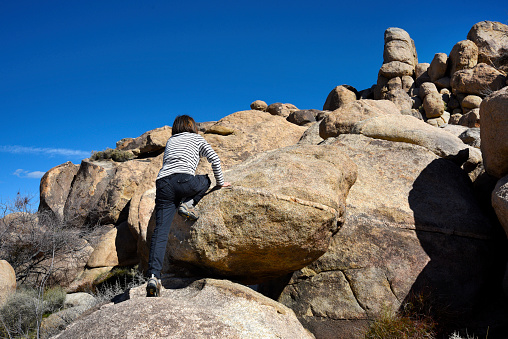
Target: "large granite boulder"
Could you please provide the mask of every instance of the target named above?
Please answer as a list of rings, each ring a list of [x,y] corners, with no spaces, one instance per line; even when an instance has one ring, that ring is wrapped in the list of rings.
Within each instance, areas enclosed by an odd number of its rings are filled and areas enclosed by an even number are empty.
[[[96,245],[87,262],[87,267],[92,268],[118,266],[125,266],[137,264],[139,260],[137,256],[137,241],[134,237],[129,228],[127,222],[124,222],[119,225],[111,228],[108,232],[101,237],[99,243]]]
[[[265,151],[288,146],[296,144],[307,128],[304,126],[298,126],[287,121],[284,117],[276,115],[271,115],[264,112],[253,110],[242,111],[231,114],[219,120],[215,125],[224,127],[234,130],[232,134],[226,136],[217,134],[204,134],[205,138],[217,153],[222,161],[223,169],[227,169],[241,162],[254,154]],[[201,173],[206,170],[211,173],[210,165],[206,162],[204,168],[200,166],[198,172]]]
[[[96,220],[102,224],[117,224],[127,220],[127,215],[130,201],[137,189],[147,178],[144,176],[147,168],[151,165],[152,160],[149,158],[145,159],[136,159],[116,164],[112,172],[106,188],[97,202],[94,214],[91,220]],[[72,186],[80,184],[77,180]]]
[[[500,70],[508,73],[508,25],[497,22],[489,21],[483,21],[474,25],[468,33],[467,38],[475,43],[478,47],[478,62],[488,64],[495,67]]]
[[[451,51],[449,56],[450,66],[450,75],[452,75],[456,72],[465,69],[470,69],[476,66],[478,62],[478,48],[475,43],[469,40],[464,40],[455,44]]]
[[[350,132],[355,123],[381,115],[400,115],[400,109],[392,102],[388,100],[378,100],[362,99],[350,103],[330,113],[321,121],[319,131],[320,136],[324,139],[331,137],[335,137],[341,134]]]
[[[481,137],[481,148],[484,160],[484,165],[487,173],[496,177],[500,178],[508,174],[508,86],[484,99],[480,106],[480,111],[481,127],[480,131]]]
[[[436,53],[427,71],[429,75],[432,82],[436,81],[439,79],[443,78],[447,74],[448,58],[447,54],[445,53]]]
[[[279,277],[309,264],[325,252],[332,235],[336,233],[341,224],[347,194],[356,177],[355,165],[334,146],[299,145],[263,153],[253,157],[225,173],[232,185],[232,189],[223,189],[209,193],[196,207],[201,217],[193,224],[178,215],[174,217],[168,241],[167,252],[170,262],[196,269],[201,272],[249,283],[255,283]],[[147,238],[151,238],[154,221],[152,217]]]
[[[127,151],[132,151],[136,155],[144,154],[149,153],[158,153],[163,151],[165,147],[167,141],[171,134],[172,129],[168,126],[164,126],[144,133],[140,136],[134,139],[126,139],[126,142],[117,143],[117,149]]]
[[[411,294],[430,293],[441,303],[461,314],[471,310],[488,275],[489,250],[493,231],[488,219],[482,212],[473,194],[470,179],[454,162],[440,158],[423,147],[414,144],[374,139],[359,135],[341,135],[323,142],[339,146],[358,166],[358,178],[348,194],[345,223],[334,236],[327,252],[312,264],[294,273],[289,280],[281,281],[281,285],[262,286],[261,290],[294,310],[303,325],[320,338],[364,338],[361,329],[367,327],[367,320],[388,312],[395,312]]]
[[[84,159],[81,163],[80,167],[74,179],[66,201],[64,207],[63,214],[65,222],[72,227],[82,227],[86,225],[91,225],[96,222],[97,208],[96,210],[97,203],[107,188],[109,182],[115,171],[116,163],[109,161],[93,162],[88,159]]]
[[[61,220],[63,220],[63,212],[65,203],[71,187],[71,184],[79,168],[79,165],[75,165],[70,162],[65,163],[57,166],[47,171],[41,179],[40,186],[40,199],[39,210],[40,212],[49,211],[56,217]]]
[[[11,296],[16,290],[16,275],[14,270],[10,264],[5,260],[0,260],[0,309],[4,303],[10,295]]]
[[[437,129],[422,121],[412,116],[406,115],[399,116],[388,115],[376,117],[356,123],[352,132],[373,138],[394,141],[399,141],[419,145],[424,147],[438,156],[452,160],[457,164],[465,169],[474,179],[475,171],[480,165],[482,161],[482,156],[479,150],[463,143],[460,138],[442,129]]]
[[[83,316],[54,338],[58,339],[73,338],[99,338],[118,339],[129,338],[133,339],[142,338],[258,338],[311,339],[315,337],[301,326],[292,310],[244,286],[227,281],[204,279],[195,282],[187,286],[183,285],[163,290],[160,298],[145,298],[144,286],[130,290],[128,300],[115,304],[111,303],[92,313],[87,316]],[[164,281],[163,285],[170,287]]]
[[[493,67],[483,63],[481,63],[470,69],[465,69],[454,73],[451,79],[451,86],[453,93],[463,93],[476,95],[484,97],[495,91],[500,89],[505,86],[506,76],[502,73]]]
[[[402,29],[394,27],[391,27],[386,30],[384,34],[384,48],[383,55],[384,63],[389,63],[395,61],[401,62],[412,66],[414,72],[414,68],[418,63],[417,55],[414,41],[410,37],[408,33]],[[406,75],[412,75],[411,73]]]
[[[64,207],[64,218],[67,223],[75,227],[92,226],[96,224],[107,224],[121,222],[127,219],[128,205],[137,188],[145,179],[143,175],[145,169],[150,163],[150,159],[139,159],[118,163],[109,160],[103,161],[91,161],[85,158],[82,162],[73,182]]]
[[[333,111],[339,108],[344,105],[356,100],[356,94],[345,86],[341,85],[336,87],[329,93],[323,106],[323,110]]]

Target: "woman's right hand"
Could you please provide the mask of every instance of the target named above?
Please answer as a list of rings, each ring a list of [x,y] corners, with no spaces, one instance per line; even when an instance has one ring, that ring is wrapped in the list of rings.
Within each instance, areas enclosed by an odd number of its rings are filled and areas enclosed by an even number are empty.
[[[219,187],[224,188],[230,188],[232,187],[231,183],[227,182],[224,183],[224,184]]]

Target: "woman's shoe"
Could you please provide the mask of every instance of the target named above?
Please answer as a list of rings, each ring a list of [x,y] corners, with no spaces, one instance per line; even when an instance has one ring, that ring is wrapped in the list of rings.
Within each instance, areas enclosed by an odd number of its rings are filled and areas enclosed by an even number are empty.
[[[198,220],[199,216],[198,216],[196,211],[194,207],[190,207],[183,203],[179,206],[178,210],[178,214],[184,217],[193,221],[194,221]]]
[[[157,278],[152,274],[151,278],[148,281],[146,289],[147,293],[146,297],[157,297],[160,295],[161,285],[161,280]]]

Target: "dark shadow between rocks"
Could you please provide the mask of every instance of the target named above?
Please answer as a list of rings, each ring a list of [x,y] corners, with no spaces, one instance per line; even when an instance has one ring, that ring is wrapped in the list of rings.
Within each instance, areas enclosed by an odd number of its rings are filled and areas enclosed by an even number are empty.
[[[414,213],[416,233],[422,247],[430,258],[429,262],[416,279],[408,295],[402,304],[402,308],[416,296],[422,296],[430,311],[430,316],[437,322],[440,335],[446,337],[450,332],[468,329],[468,333],[482,337],[488,333],[488,338],[506,338],[508,331],[507,325],[502,325],[498,319],[485,320],[485,312],[491,312],[493,304],[498,304],[500,313],[506,311],[507,301],[502,292],[502,279],[506,262],[506,238],[498,224],[489,220],[475,197],[472,184],[468,176],[452,160],[438,159],[430,163],[421,173],[415,181],[409,195],[409,204]]]

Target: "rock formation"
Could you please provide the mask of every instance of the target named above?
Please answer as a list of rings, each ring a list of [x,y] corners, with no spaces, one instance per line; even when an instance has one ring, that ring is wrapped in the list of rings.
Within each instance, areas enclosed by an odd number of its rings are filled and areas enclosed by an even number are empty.
[[[110,304],[102,307],[87,317],[77,320],[64,331],[54,339],[77,338],[145,338],[153,336],[164,338],[285,338],[311,339],[315,337],[300,324],[292,310],[244,286],[230,282],[210,279],[203,279],[186,286],[163,290],[160,298],[145,298],[144,286],[129,291],[128,299],[116,305]]]
[[[139,298],[144,286],[132,290],[128,301],[107,305],[72,324],[59,338],[74,338],[86,333],[95,337],[142,337],[147,331],[175,335],[185,330],[202,336],[242,337],[263,334],[285,338],[312,338],[297,319],[318,338],[357,338],[370,321],[385,312],[394,313],[416,293],[430,293],[439,305],[447,305],[466,325],[485,309],[484,295],[502,298],[500,277],[506,269],[506,241],[501,241],[502,226],[508,235],[508,140],[508,89],[506,79],[508,25],[483,21],[472,28],[466,40],[458,42],[448,54],[437,51],[431,63],[419,63],[415,44],[407,32],[399,28],[387,28],[382,63],[374,87],[359,91],[348,85],[337,86],[327,95],[323,110],[300,109],[289,103],[254,101],[250,110],[233,113],[215,122],[199,123],[199,131],[220,156],[227,180],[233,183],[232,189],[211,190],[197,206],[201,216],[195,223],[175,216],[170,233],[163,273],[178,280],[184,275],[193,279],[216,277],[247,283],[262,283],[258,289],[278,303],[236,283],[206,279],[176,287],[167,279],[162,299]],[[118,142],[115,151],[130,155],[126,161],[84,159],[79,166],[68,163],[50,169],[41,181],[40,211],[48,211],[75,228],[108,227],[98,242],[84,249],[86,260],[73,266],[73,276],[78,276],[68,289],[75,289],[115,266],[138,264],[145,269],[154,221],[155,179],[162,164],[162,152],[172,129],[166,126]],[[198,174],[212,173],[208,163],[199,163]],[[503,286],[508,294],[508,270]],[[490,323],[493,333],[503,328]],[[99,319],[110,318],[106,325]]]

